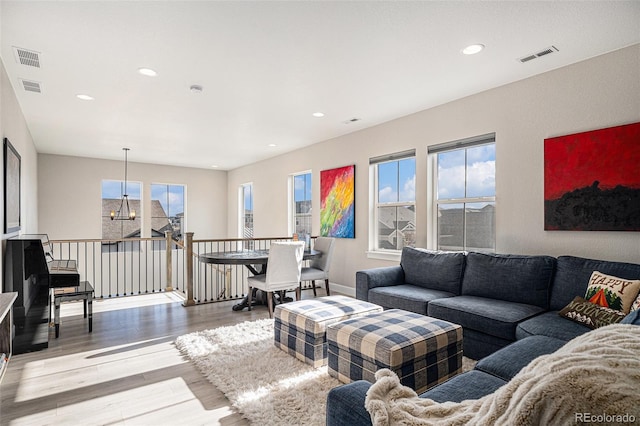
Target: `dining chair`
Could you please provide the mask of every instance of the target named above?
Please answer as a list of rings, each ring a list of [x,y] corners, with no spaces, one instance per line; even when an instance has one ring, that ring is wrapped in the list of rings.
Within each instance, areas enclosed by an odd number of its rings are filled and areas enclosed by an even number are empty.
[[[267,293],[267,301],[269,312],[269,317],[273,318],[273,292],[278,291],[295,290],[296,294],[296,300],[300,300],[300,290],[299,286],[304,248],[304,242],[301,241],[297,242],[275,242],[270,245],[267,266],[266,274],[255,275],[248,278],[249,291],[248,292],[248,309],[251,310],[253,288],[259,289]]]
[[[322,252],[322,256],[313,259],[310,263],[310,267],[303,267],[301,271],[300,287],[301,289],[302,281],[312,281],[312,285],[314,296],[316,296],[315,280],[325,280],[326,295],[330,296],[329,283],[329,272],[334,245],[334,238],[319,237],[315,239],[314,250]]]

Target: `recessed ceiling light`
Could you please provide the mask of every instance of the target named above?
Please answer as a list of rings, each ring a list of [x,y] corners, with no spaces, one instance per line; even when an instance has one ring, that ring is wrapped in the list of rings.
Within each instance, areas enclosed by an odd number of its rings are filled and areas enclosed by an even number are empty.
[[[324,117],[325,114],[321,112],[314,112],[312,115],[315,117],[319,118]]]
[[[84,94],[79,94],[75,96],[77,97],[77,98],[82,100],[89,101],[94,100],[94,98],[92,96]]]
[[[211,165],[212,168],[217,168],[220,166],[216,165]]]
[[[277,145],[272,143],[267,145],[269,146],[267,147],[276,147]]]
[[[486,47],[482,44],[474,44],[466,47],[462,50],[462,53],[466,55],[471,55],[476,54],[483,50]]]
[[[152,69],[148,68],[139,68],[138,71],[141,75],[152,77],[153,77],[157,76],[157,72]]]

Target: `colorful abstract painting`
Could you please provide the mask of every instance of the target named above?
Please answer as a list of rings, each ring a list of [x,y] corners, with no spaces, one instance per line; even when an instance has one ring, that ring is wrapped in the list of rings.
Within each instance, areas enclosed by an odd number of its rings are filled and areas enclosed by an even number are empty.
[[[546,139],[544,143],[544,157],[545,165],[544,176],[545,230],[616,231],[640,231],[640,123],[625,125]]]
[[[355,165],[328,170],[320,171],[320,200],[321,204],[320,221],[320,236],[344,238],[355,238]]]

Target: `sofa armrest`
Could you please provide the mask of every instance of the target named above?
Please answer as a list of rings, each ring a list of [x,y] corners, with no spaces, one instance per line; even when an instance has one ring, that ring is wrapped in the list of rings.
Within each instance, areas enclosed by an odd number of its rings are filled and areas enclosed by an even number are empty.
[[[372,384],[368,382],[361,380],[345,385],[339,386],[330,390],[327,397],[326,418],[326,426],[368,426],[372,424],[370,416],[365,407],[366,393]]]
[[[404,272],[401,266],[397,265],[398,266],[393,266],[369,269],[356,272],[356,298],[360,300],[368,301],[368,294],[369,290],[376,287],[391,286],[404,284]]]

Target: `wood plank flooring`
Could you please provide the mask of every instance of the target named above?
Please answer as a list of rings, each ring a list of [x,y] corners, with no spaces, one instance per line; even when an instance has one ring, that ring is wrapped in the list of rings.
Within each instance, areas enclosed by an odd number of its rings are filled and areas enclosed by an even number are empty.
[[[82,304],[71,302],[62,305],[61,314],[60,336],[57,340],[51,327],[48,350],[17,355],[11,359],[8,370],[0,386],[0,425],[245,425],[249,423],[232,409],[226,397],[204,378],[195,367],[183,358],[173,343],[178,336],[192,332],[269,317],[266,306],[255,307],[252,311],[233,312],[231,308],[237,301],[207,304],[186,308],[170,293],[161,293],[151,296],[138,296],[94,302],[93,332],[89,334],[86,320],[82,316]],[[312,293],[305,291],[302,298],[313,297]],[[324,290],[319,290],[318,295],[324,295]],[[148,306],[132,307],[139,304]]]

